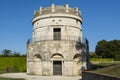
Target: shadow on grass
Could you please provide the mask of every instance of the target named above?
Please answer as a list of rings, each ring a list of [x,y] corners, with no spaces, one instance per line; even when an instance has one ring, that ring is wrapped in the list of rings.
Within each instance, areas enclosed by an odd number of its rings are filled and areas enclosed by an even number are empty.
[[[99,69],[106,68],[112,66],[119,65],[120,63],[119,61],[114,61],[116,62],[101,62],[97,64],[94,64],[90,63],[90,69],[89,67],[88,71],[98,70]]]

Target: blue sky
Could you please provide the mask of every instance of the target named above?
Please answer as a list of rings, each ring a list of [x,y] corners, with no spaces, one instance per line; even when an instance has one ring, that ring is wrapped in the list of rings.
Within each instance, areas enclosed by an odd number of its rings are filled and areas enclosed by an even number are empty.
[[[34,10],[38,10],[40,6],[46,7],[51,5],[53,3],[57,5],[62,5],[69,4],[70,7],[78,7],[79,9],[82,13],[83,22],[82,26],[83,32],[83,36],[88,38],[90,47],[90,51],[94,51],[96,46],[97,42],[104,39],[105,40],[107,40],[120,39],[120,0],[0,0],[0,51],[4,49],[8,49],[19,52],[24,53],[26,53],[26,41],[31,37],[32,33],[32,23],[33,14]]]

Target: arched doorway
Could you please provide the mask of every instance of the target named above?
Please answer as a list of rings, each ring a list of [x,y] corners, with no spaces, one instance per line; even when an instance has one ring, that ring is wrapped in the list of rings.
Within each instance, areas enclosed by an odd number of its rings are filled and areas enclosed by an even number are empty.
[[[63,71],[63,56],[60,54],[54,54],[51,58],[53,67],[52,68],[53,75],[62,75]]]

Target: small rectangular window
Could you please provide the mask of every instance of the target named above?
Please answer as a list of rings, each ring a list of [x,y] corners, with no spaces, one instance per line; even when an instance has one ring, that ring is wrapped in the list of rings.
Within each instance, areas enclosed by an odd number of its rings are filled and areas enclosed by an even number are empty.
[[[53,31],[54,36],[54,40],[61,40],[61,28],[54,28]]]

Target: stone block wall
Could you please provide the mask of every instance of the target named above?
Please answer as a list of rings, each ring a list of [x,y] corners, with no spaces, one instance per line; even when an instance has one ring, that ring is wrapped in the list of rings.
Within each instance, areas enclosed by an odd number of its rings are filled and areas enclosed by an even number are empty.
[[[79,51],[75,48],[76,42],[72,41],[43,41],[45,42],[40,42],[29,44],[27,48],[28,49],[27,56],[27,73],[30,74],[35,75],[52,76],[53,74],[53,64],[54,66],[53,62],[56,61],[60,61],[62,62],[61,66],[62,64],[62,75],[65,76],[79,76],[81,73],[82,63],[81,56],[79,52],[81,51],[79,49]]]

